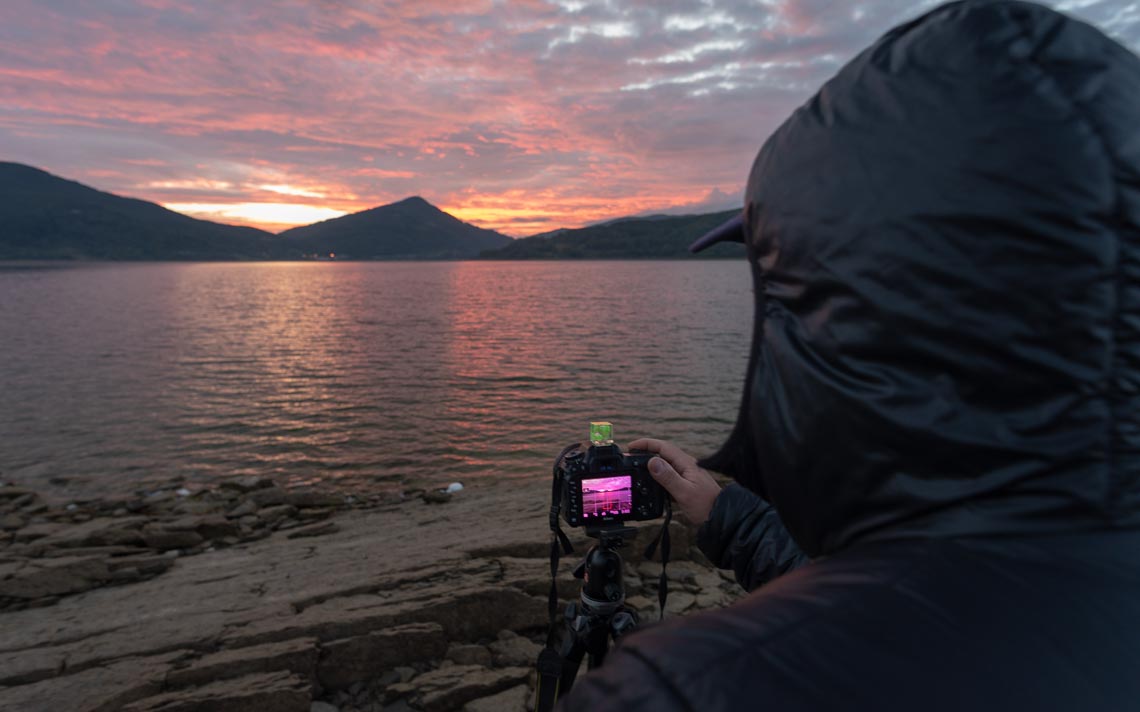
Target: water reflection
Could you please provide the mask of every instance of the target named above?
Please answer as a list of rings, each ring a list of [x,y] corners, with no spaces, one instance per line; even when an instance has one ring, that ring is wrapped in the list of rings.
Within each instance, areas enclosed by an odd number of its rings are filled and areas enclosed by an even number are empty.
[[[566,442],[583,437],[586,421],[603,418],[616,422],[619,440],[646,433],[677,439],[697,451],[717,445],[735,412],[746,356],[751,304],[746,265],[729,262],[616,262],[608,263],[350,263],[129,265],[0,274],[0,340],[6,347],[0,374],[0,469],[5,477],[33,483],[64,477],[74,490],[127,489],[173,476],[204,482],[241,474],[267,474],[295,483],[337,479],[379,488],[481,477],[546,477],[551,456]]]

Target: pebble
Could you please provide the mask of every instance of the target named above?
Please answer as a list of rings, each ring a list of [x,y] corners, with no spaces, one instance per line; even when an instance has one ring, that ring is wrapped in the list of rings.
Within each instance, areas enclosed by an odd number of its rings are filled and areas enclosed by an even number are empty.
[[[444,491],[448,493],[453,493],[461,491],[464,489],[464,485],[459,482],[452,482],[446,487]]]

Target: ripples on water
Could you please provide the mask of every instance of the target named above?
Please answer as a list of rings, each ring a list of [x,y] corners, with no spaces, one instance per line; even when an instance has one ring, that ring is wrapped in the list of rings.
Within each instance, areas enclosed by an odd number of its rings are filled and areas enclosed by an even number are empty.
[[[584,438],[589,419],[611,419],[620,442],[642,434],[674,439],[699,454],[719,445],[734,420],[745,368],[751,325],[751,282],[745,262],[657,262],[123,264],[89,265],[66,269],[0,269],[0,479],[87,493],[130,490],[175,477],[203,483],[245,474],[269,475],[294,484],[342,480],[353,487],[383,489],[479,478],[548,478],[551,459],[564,444]]]

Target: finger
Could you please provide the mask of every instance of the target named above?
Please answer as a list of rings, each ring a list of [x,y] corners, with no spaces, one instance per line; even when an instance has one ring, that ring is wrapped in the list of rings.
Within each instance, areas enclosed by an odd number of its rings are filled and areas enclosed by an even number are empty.
[[[630,443],[630,448],[646,450],[658,454],[676,468],[682,471],[698,464],[696,459],[671,442],[657,439],[643,438]]]
[[[650,475],[676,499],[684,495],[686,488],[691,486],[668,462],[660,457],[653,457],[648,464]]]

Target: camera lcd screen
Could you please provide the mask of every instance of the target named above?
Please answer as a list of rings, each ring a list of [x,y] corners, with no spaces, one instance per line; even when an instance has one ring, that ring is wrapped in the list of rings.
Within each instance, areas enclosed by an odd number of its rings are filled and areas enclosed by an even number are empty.
[[[632,514],[632,475],[623,475],[581,480],[582,519],[588,520]]]

